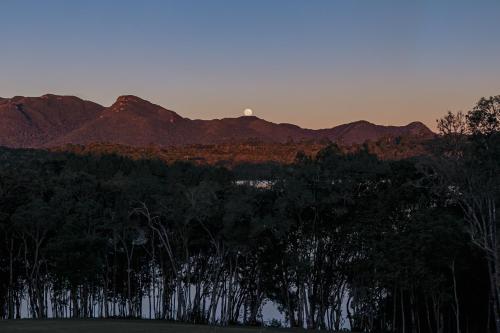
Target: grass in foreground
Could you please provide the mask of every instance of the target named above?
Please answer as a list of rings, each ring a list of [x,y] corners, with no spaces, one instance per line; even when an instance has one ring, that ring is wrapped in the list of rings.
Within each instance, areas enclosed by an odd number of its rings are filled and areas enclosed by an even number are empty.
[[[283,332],[300,332],[303,330],[280,329],[245,327],[230,327],[226,328],[198,325],[181,324],[150,320],[115,320],[109,319],[81,320],[67,319],[65,320],[8,320],[0,321],[0,332],[5,333],[23,332],[32,333],[64,333],[68,332],[75,333],[136,333],[142,332],[153,333],[236,333]]]

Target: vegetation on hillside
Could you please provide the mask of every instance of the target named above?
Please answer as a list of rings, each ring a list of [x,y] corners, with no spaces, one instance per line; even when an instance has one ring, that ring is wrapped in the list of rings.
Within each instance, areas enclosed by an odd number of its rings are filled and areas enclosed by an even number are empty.
[[[380,159],[365,146],[350,152],[333,145],[326,146],[313,156],[298,154],[292,164],[268,164],[229,168],[183,162],[168,164],[156,158],[133,159],[122,155],[0,149],[0,317],[19,318],[25,303],[32,318],[146,317],[194,323],[258,325],[262,320],[262,306],[267,301],[273,301],[284,315],[286,326],[339,331],[347,322],[354,332],[499,332],[499,280],[497,227],[500,171],[500,97],[481,100],[467,115],[449,114],[439,122],[441,137],[435,141],[430,156],[394,160]],[[242,179],[267,179],[269,186],[258,187],[236,181]]]
[[[323,140],[304,140],[296,142],[292,141],[284,143],[272,143],[255,140],[248,140],[244,142],[227,143],[223,144],[174,146],[165,148],[154,146],[140,148],[116,144],[96,143],[85,145],[76,145],[70,144],[49,149],[53,152],[70,152],[81,155],[91,155],[114,154],[131,158],[135,160],[140,159],[159,159],[169,164],[180,161],[189,162],[199,165],[208,165],[221,166],[231,169],[246,164],[258,165],[267,164],[293,164],[296,160],[297,154],[304,154],[314,158],[319,151],[332,144],[330,140]],[[388,160],[404,159],[427,154],[429,140],[413,136],[401,136],[393,137],[387,136],[375,141],[367,141],[363,144],[339,145],[339,149],[344,153],[354,153],[362,150],[366,150],[381,159]]]

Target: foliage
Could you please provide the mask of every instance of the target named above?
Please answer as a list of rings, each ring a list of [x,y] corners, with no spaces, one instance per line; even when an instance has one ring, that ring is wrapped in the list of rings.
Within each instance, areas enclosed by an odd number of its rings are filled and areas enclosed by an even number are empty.
[[[436,158],[416,158],[392,161],[378,159],[367,146],[348,153],[334,145],[328,145],[313,157],[300,153],[293,164],[245,165],[231,169],[180,162],[169,165],[153,157],[133,159],[113,154],[76,154],[65,152],[0,149],[0,317],[19,318],[25,306],[31,318],[145,317],[192,323],[263,325],[262,307],[271,300],[283,314],[285,326],[339,331],[346,327],[365,332],[453,332],[466,329],[470,332],[484,332],[493,326],[488,316],[489,262],[477,244],[477,233],[471,233],[470,214],[463,210],[465,197],[496,198],[498,157],[489,115],[484,117],[480,110],[492,110],[482,102],[467,117],[450,114],[439,125],[450,130],[435,142]],[[267,180],[261,187],[251,180]],[[457,179],[468,179],[469,188]]]

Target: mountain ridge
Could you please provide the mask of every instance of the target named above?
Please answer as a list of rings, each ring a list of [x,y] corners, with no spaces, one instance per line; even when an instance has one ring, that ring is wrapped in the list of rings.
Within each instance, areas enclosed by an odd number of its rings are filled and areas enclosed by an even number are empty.
[[[292,141],[315,140],[328,140],[348,145],[378,140],[384,137],[410,136],[425,139],[433,137],[434,133],[421,122],[415,121],[403,126],[390,126],[378,125],[362,120],[321,129],[310,129],[287,123],[274,123],[255,116],[246,116],[208,120],[186,118],[173,111],[133,95],[122,95],[109,107],[73,96],[46,94],[39,97],[16,96],[11,98],[0,98],[0,145],[26,148],[53,147],[68,144],[113,143],[141,147],[154,145],[162,147],[198,144],[211,144],[234,143],[255,140],[272,143],[282,143]]]

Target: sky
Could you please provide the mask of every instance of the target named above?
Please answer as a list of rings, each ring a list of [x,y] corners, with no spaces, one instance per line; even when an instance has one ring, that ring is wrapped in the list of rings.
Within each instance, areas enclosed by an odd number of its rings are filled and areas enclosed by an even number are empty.
[[[362,119],[381,124],[401,125],[418,120],[435,129],[435,121],[448,111],[469,110],[480,97],[500,94],[500,0],[494,0],[232,0],[160,0],[115,0],[0,0],[0,97],[38,96],[48,93],[74,95],[110,106],[119,95],[130,94],[137,95],[193,119],[208,119],[240,116],[245,108],[252,108],[256,116],[275,122],[287,122],[310,128],[324,128]]]

